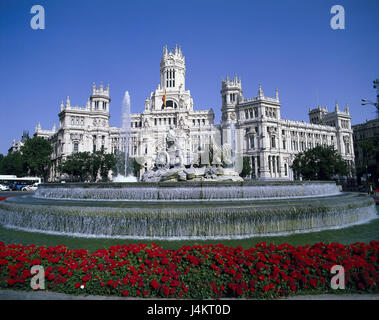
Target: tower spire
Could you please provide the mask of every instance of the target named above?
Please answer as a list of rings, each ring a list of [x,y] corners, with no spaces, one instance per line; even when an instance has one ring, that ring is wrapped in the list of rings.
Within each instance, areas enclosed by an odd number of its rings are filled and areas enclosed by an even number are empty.
[[[263,91],[260,83],[259,85],[258,94],[258,98],[263,98],[264,96]]]
[[[339,111],[339,107],[338,102],[337,100],[335,106],[335,111],[338,112]]]

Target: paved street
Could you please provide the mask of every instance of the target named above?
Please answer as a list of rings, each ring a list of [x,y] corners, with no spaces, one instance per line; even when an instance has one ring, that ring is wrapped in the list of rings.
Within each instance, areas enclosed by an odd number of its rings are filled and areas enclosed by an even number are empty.
[[[93,296],[91,295],[87,296],[81,295],[77,296],[59,293],[36,291],[38,292],[27,291],[5,290],[0,290],[0,300],[142,300],[137,298],[110,297],[106,296]],[[342,295],[326,294],[321,295],[309,295],[299,296],[284,298],[281,300],[379,300],[379,294],[350,294]],[[145,300],[150,300],[148,299],[142,299]]]

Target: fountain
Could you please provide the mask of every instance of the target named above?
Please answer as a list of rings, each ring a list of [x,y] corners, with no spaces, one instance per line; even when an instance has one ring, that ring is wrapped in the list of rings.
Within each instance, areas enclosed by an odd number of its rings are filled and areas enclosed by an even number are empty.
[[[79,236],[142,239],[236,239],[267,235],[279,235],[339,228],[367,222],[378,217],[373,199],[363,194],[341,193],[334,182],[326,181],[243,181],[236,169],[236,158],[234,132],[234,126],[231,127],[231,145],[219,146],[211,139],[209,149],[202,150],[200,155],[194,154],[189,164],[185,162],[178,133],[172,125],[167,134],[164,148],[159,152],[155,161],[156,166],[143,174],[139,183],[129,182],[129,178],[136,182],[135,177],[127,176],[128,154],[128,145],[130,130],[130,97],[126,91],[123,103],[123,127],[125,134],[125,168],[124,175],[114,179],[112,183],[86,183],[44,184],[40,186],[34,195],[10,198],[0,202],[0,224],[7,227],[30,231]]]
[[[153,182],[127,183],[49,184],[41,185],[34,196],[25,196],[6,199],[0,203],[0,224],[8,227],[32,231],[80,236],[140,239],[235,239],[266,235],[278,235],[338,228],[367,222],[377,217],[374,201],[369,196],[360,194],[341,193],[333,182],[276,181],[222,182],[198,181],[200,182]]]
[[[120,139],[120,143],[119,150],[124,150],[124,157],[123,161],[124,173],[123,175],[119,174],[113,179],[113,182],[137,182],[137,178],[129,173],[128,175],[129,155],[129,141],[131,129],[131,116],[130,118],[131,111],[130,96],[128,91],[125,91],[124,98],[122,104],[122,130],[124,133],[123,139]]]

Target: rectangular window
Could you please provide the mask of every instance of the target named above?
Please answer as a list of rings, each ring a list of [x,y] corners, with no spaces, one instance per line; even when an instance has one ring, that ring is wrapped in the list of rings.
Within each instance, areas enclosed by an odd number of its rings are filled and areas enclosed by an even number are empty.
[[[251,149],[254,149],[255,147],[255,140],[253,135],[250,139],[250,145]]]
[[[272,137],[271,140],[271,148],[276,148],[275,137]]]
[[[73,150],[74,148],[73,152],[76,153],[78,152],[78,143],[74,143],[74,147]]]

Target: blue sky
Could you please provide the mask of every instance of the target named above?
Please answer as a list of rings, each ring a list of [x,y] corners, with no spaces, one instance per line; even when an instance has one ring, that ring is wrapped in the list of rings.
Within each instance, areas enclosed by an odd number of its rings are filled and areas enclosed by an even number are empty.
[[[349,104],[353,125],[375,117],[375,107],[361,107],[360,98],[375,100],[375,91],[372,87],[372,81],[379,76],[379,0],[347,1],[300,1],[284,0],[246,1],[234,0],[148,1],[84,0],[46,1],[0,0],[0,153],[6,154],[14,138],[18,140],[25,129],[32,135],[39,120],[43,128],[50,129],[58,120],[60,101],[70,95],[71,104],[84,106],[90,93],[92,82],[110,84],[111,96],[111,125],[120,126],[121,104],[124,92],[128,90],[131,96],[132,112],[141,112],[146,99],[159,83],[159,65],[163,46],[174,47],[181,44],[186,60],[186,87],[192,91],[195,109],[214,108],[217,123],[220,118],[221,99],[220,94],[221,80],[227,74],[241,76],[245,98],[256,96],[260,82],[266,96],[273,96],[277,87],[279,91],[282,118],[308,122],[308,109],[318,103],[333,111],[336,99],[341,107]],[[30,27],[31,7],[37,3],[45,8],[45,30],[34,30]],[[336,4],[343,5],[345,10],[345,30],[334,30],[330,27],[331,7]]]

